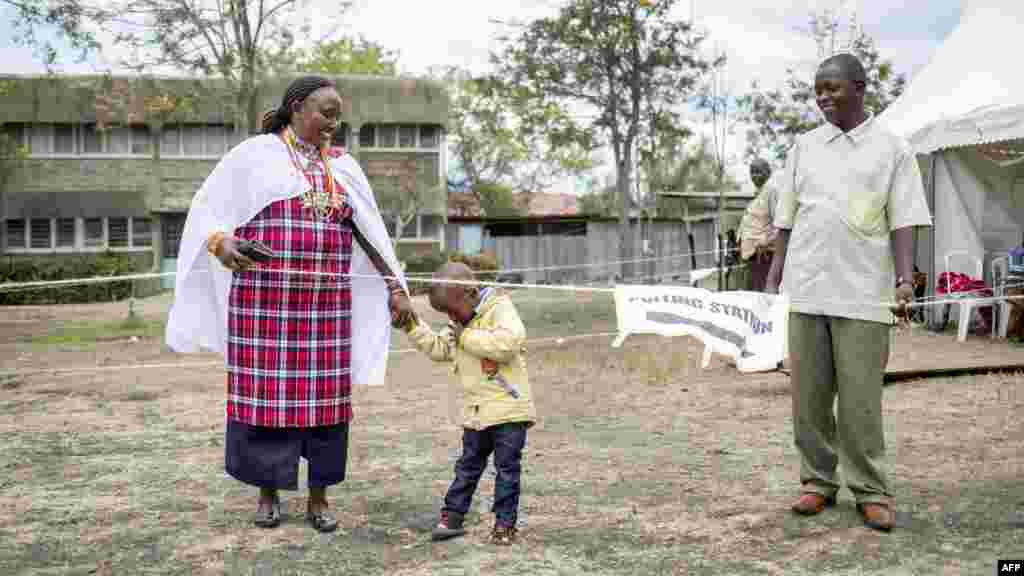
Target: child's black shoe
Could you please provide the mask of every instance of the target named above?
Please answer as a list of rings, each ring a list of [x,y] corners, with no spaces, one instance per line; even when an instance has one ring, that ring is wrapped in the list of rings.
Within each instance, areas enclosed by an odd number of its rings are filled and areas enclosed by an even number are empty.
[[[441,541],[461,536],[466,533],[463,527],[463,516],[457,513],[446,511],[442,511],[440,517],[439,523],[433,528],[431,536],[432,541]]]

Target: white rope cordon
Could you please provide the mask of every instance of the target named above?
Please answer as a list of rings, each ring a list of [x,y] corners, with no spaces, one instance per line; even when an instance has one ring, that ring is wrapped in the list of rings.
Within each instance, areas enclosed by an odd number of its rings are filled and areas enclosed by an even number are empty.
[[[407,282],[477,286],[492,286],[513,289],[538,289],[575,292],[613,293],[616,288],[576,285],[558,285],[470,280],[462,280],[414,277],[406,278]],[[140,274],[118,276],[110,276],[65,280],[32,282],[12,284],[0,284],[0,292],[13,288],[22,289],[48,287],[63,285],[111,282],[163,277],[174,273],[162,273]],[[393,279],[400,280],[398,276],[385,276],[377,274],[346,274],[257,267],[250,270],[270,273],[329,278]],[[949,297],[927,301],[916,301],[908,304],[907,308],[918,308],[938,305],[972,303],[979,302],[988,303],[1021,299],[1024,295],[1011,296],[1003,295],[971,298],[957,297]],[[896,303],[891,301],[877,302],[823,299],[794,299],[790,301],[811,304],[833,304],[849,306],[865,306],[887,308],[897,308]],[[1004,285],[1004,288],[1024,287],[1024,281]],[[987,289],[972,291],[956,292],[953,294],[965,294]]]

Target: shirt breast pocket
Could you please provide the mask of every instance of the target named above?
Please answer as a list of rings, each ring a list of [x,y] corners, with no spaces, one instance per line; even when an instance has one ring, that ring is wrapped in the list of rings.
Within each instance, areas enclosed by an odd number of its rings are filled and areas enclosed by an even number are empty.
[[[848,175],[849,179],[844,187],[845,201],[841,204],[844,209],[844,217],[854,230],[866,236],[873,236],[884,235],[887,229],[886,222],[888,195],[888,183],[883,176],[883,172],[876,170],[851,170]]]

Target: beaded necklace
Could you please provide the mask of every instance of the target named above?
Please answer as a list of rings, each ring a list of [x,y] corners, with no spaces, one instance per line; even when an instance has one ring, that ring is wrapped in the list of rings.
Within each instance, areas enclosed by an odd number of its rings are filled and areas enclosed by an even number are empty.
[[[328,220],[333,216],[336,210],[340,209],[342,204],[341,199],[335,192],[335,184],[323,146],[319,148],[320,160],[324,167],[326,183],[326,190],[318,192],[313,184],[313,177],[307,173],[300,159],[300,155],[297,149],[298,143],[290,126],[285,128],[282,137],[288,149],[292,162],[309,184],[309,188],[304,191],[302,200],[303,206],[311,210],[320,220]],[[305,166],[312,167],[315,161],[309,161]]]

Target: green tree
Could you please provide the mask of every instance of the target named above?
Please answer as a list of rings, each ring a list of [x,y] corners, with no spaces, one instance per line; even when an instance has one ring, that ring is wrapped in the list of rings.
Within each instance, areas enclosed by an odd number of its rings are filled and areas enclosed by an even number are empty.
[[[719,174],[719,164],[713,152],[708,138],[704,137],[698,140],[696,144],[689,148],[681,145],[675,148],[675,155],[654,167],[649,173],[649,184],[651,192],[726,192],[739,190],[739,183],[728,173]],[[686,211],[684,198],[657,195],[657,216],[682,218]]]
[[[541,107],[525,100],[517,89],[497,77],[476,77],[456,67],[436,68],[432,74],[447,84],[449,96],[448,140],[451,152],[460,167],[466,188],[483,201],[477,191],[500,183],[516,193],[534,193],[547,187],[556,179],[569,175],[578,175],[594,166],[592,152],[595,146],[591,134],[580,131],[561,107],[549,103]]]
[[[741,119],[750,126],[747,132],[748,145],[745,154],[748,160],[761,156],[779,166],[785,161],[787,152],[798,135],[821,125],[824,121],[816,105],[812,77],[787,67],[784,88],[777,90],[764,90],[755,81],[750,92],[739,99]],[[852,16],[849,23],[850,36],[849,49],[864,65],[868,79],[865,100],[866,108],[877,115],[902,94],[906,83],[905,75],[895,72],[892,62],[883,58],[875,42],[856,22]],[[846,44],[842,39],[842,21],[838,14],[831,11],[810,14],[808,27],[800,31],[803,36],[812,38],[817,45],[819,60],[834,52],[837,47]]]
[[[650,148],[643,142],[683,129],[677,110],[692,94],[701,76],[714,64],[701,58],[696,51],[703,38],[687,23],[670,17],[677,0],[662,0],[654,3],[641,0],[573,0],[561,8],[556,16],[536,20],[524,26],[518,36],[509,40],[501,53],[492,56],[502,78],[515,87],[521,98],[539,108],[584,108],[594,112],[591,118],[580,118],[577,132],[601,136],[612,149],[617,179],[616,184],[620,207],[620,232],[623,239],[628,235],[632,191],[631,178],[636,149]],[[621,241],[622,260],[631,258],[631,243]],[[631,277],[632,267],[623,264],[622,276]]]
[[[437,187],[423,184],[428,178],[426,165],[417,162],[415,158],[407,158],[395,163],[395,167],[379,177],[380,181],[375,187],[375,193],[378,199],[383,213],[395,218],[395,239],[401,238],[405,229],[423,209],[430,208],[432,212],[443,213],[445,196]]]
[[[355,38],[344,37],[336,40],[317,42],[311,50],[298,50],[297,68],[301,71],[326,75],[364,75],[397,76],[398,52],[390,50],[379,44],[361,37]]]
[[[617,188],[615,176],[610,174],[603,183],[597,184],[596,178],[592,178],[592,185],[590,191],[580,195],[578,199],[579,210],[582,214],[606,217],[611,217],[619,215],[619,205],[617,199]]]
[[[482,210],[487,217],[502,218],[521,216],[524,212],[516,201],[516,196],[510,187],[499,183],[487,182],[478,182],[474,187],[474,194],[479,198]]]

